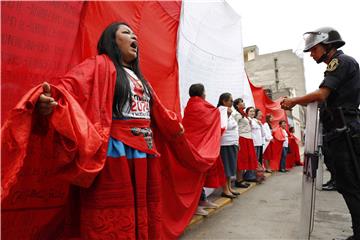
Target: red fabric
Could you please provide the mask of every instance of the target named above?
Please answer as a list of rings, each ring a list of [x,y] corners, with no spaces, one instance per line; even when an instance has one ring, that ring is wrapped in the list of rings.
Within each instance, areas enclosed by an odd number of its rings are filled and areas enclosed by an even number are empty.
[[[258,162],[254,146],[253,141],[252,139],[248,139],[243,137],[239,137],[239,143],[240,149],[238,153],[237,169],[240,170],[256,170],[258,166]]]
[[[221,137],[220,116],[218,109],[200,97],[191,97],[188,102],[184,110],[183,124],[186,130],[185,135],[198,151],[207,157],[210,169],[205,174],[205,187],[211,187],[215,188],[221,186],[225,183],[225,177],[223,165],[220,156],[220,141]],[[210,132],[217,132],[214,136]],[[200,187],[199,191],[201,191]]]
[[[89,187],[97,174],[101,171],[104,165],[111,121],[112,97],[114,85],[115,69],[105,57],[90,58],[63,78],[64,82],[70,79],[75,79],[80,75],[82,80],[81,89],[87,89],[86,93],[94,95],[81,105],[74,98],[71,92],[64,89],[61,83],[58,87],[52,86],[52,96],[58,101],[58,105],[48,120],[49,125],[41,124],[41,119],[37,119],[37,113],[33,114],[35,103],[43,89],[40,85],[28,92],[12,111],[2,130],[2,212],[2,236],[6,239],[30,239],[36,236],[55,236],[65,217],[64,209],[69,199],[69,183],[84,187]],[[87,104],[97,102],[93,108],[86,108]],[[85,77],[94,75],[91,81]],[[80,91],[78,96],[82,96]]]
[[[159,104],[154,109],[155,120],[160,122],[169,118],[174,119],[180,114],[178,79],[178,70],[176,56],[177,33],[181,6],[181,1],[163,2],[149,2],[17,2],[9,2],[2,4],[2,34],[3,38],[2,45],[4,52],[2,59],[2,116],[6,116],[7,113],[29,89],[45,80],[52,83],[57,81],[51,78],[64,74],[69,68],[95,53],[97,41],[102,30],[112,21],[124,21],[130,24],[138,37],[140,48],[140,64],[145,77],[151,83],[166,107],[177,114],[164,110],[163,105]],[[162,237],[166,239],[175,238],[180,235],[191,218],[195,208],[190,203],[199,196],[191,194],[196,185],[190,176],[188,181],[182,181],[192,174],[182,175],[181,167],[187,164],[187,157],[175,159],[174,150],[183,147],[192,152],[185,137],[179,137],[176,143],[161,146],[162,155],[161,164],[163,199],[163,216]],[[18,180],[13,189],[27,181],[21,182],[22,176],[33,176],[29,183],[36,183],[55,172],[51,162],[43,165],[39,164],[40,159],[51,159],[46,152],[34,147],[40,145],[50,149],[61,137],[50,129],[45,135],[30,134],[31,125],[27,113],[16,114],[14,109],[11,121],[17,122],[21,128],[11,128],[7,125],[8,133],[2,136],[17,138],[14,142],[6,141],[10,150],[2,152],[3,156],[12,156],[14,160],[6,162],[4,157],[2,165],[14,171],[3,171],[6,184],[5,193],[13,180]],[[62,213],[53,209],[44,210],[41,218],[37,210],[28,210],[28,214],[35,214],[34,218],[22,217],[22,212],[10,212],[7,204],[3,212],[3,225],[9,235],[20,236],[11,239],[25,239],[30,237],[29,232],[35,232],[47,223],[49,233],[54,223],[62,220]],[[102,95],[102,83],[96,82],[98,91],[82,92],[81,87],[64,82],[65,87],[73,90],[75,100],[80,102],[86,100],[85,112],[94,107],[99,109],[102,104],[112,98],[112,94]],[[54,198],[58,198],[58,204],[52,205],[61,208],[68,195],[67,184],[58,184],[51,191],[33,192],[29,190],[19,191],[15,202],[26,199],[42,197],[47,193]],[[169,131],[176,125],[174,120],[155,130],[155,137],[159,143],[171,138]],[[26,149],[31,149],[32,163],[25,160],[26,170],[19,174],[20,178],[12,178],[23,163],[17,160],[25,156]],[[102,129],[102,122],[96,122],[94,134],[88,129],[87,138],[92,134],[100,135],[100,139],[106,138],[108,129]],[[91,116],[84,116],[84,120],[92,122],[96,119],[103,119],[109,105],[100,111],[93,111]],[[67,150],[59,153],[70,156],[76,149],[71,143],[61,139]],[[199,164],[189,161],[199,167],[200,171],[205,171],[209,167],[206,161]],[[44,200],[32,205],[40,206],[52,204]],[[92,177],[82,180],[84,185],[88,185]],[[92,82],[86,79],[84,90]],[[100,104],[91,100],[96,98],[101,99]],[[19,208],[19,205],[12,203],[11,208]],[[95,149],[96,143],[86,146]],[[66,129],[71,135],[73,129]],[[104,144],[99,139],[98,145]],[[199,154],[196,159],[202,159]],[[54,186],[49,179],[49,185]],[[95,143],[97,137],[93,137]],[[17,150],[15,146],[21,146]],[[96,171],[90,174],[96,175]],[[198,176],[198,171],[194,176]]]
[[[212,188],[216,188],[224,186],[226,182],[226,177],[222,159],[221,158],[220,154],[219,156],[212,167],[209,170],[206,174],[205,183],[204,182],[204,187]]]
[[[125,157],[116,158],[108,157],[104,167],[90,188],[80,190],[81,203],[81,213],[80,218],[82,239],[102,239],[106,236],[110,236],[115,239],[136,239],[155,239],[161,239],[161,216],[160,187],[161,183],[160,166],[160,159],[156,158],[152,158],[148,159],[144,158],[128,159]]]
[[[279,127],[274,131],[273,132],[273,149],[272,147],[273,153],[272,158],[270,161],[270,166],[272,170],[276,170],[276,171],[280,169],[280,163],[283,146],[283,143],[285,139],[285,137],[280,127]]]
[[[288,136],[289,141],[289,145],[290,153],[288,153],[286,161],[286,167],[287,169],[291,169],[294,165],[301,165],[300,159],[300,155],[298,143],[298,139],[293,134],[289,132],[289,138]]]
[[[95,55],[97,43],[101,33],[109,24],[116,21],[128,23],[137,36],[140,51],[139,55],[140,65],[145,78],[149,81],[166,107],[180,115],[180,103],[178,77],[178,67],[176,55],[177,41],[177,35],[179,23],[181,5],[181,1],[123,1],[88,1],[83,7],[77,36],[71,63],[74,65],[80,62],[87,57]]]
[[[155,144],[152,144],[152,148],[149,148],[147,142],[142,134],[134,135],[131,130],[133,128],[150,128],[150,120],[140,119],[131,119],[127,120],[113,120],[111,127],[111,137],[112,137],[133,148],[149,154],[155,155],[159,155],[156,149]]]
[[[273,158],[273,143],[274,145],[273,141],[270,141],[268,145],[263,154],[263,159],[265,160],[269,160],[270,162]]]
[[[51,81],[56,76],[65,74],[69,69],[69,64],[75,43],[83,5],[88,3],[77,1],[6,1],[8,2],[1,1],[1,13],[2,17],[1,26],[1,32],[2,36],[1,47],[2,51],[1,58],[1,111],[2,125],[9,116],[9,112],[29,89],[44,81]]]
[[[250,85],[255,104],[256,108],[260,109],[263,113],[263,117],[262,121],[263,123],[265,122],[265,118],[267,114],[272,114],[273,118],[273,120],[271,123],[273,129],[275,130],[279,126],[278,122],[281,120],[287,120],[287,117],[285,111],[281,108],[280,104],[282,99],[281,98],[274,101],[269,98],[262,87],[257,87],[252,84],[250,80],[248,80]]]
[[[283,120],[287,121],[287,117],[285,111],[281,108],[280,104],[282,99],[281,98],[274,101],[269,98],[262,87],[257,87],[252,84],[248,78],[254,100],[256,108],[260,109],[263,113],[263,117],[262,122],[265,123],[265,118],[268,113],[273,115],[272,127],[274,132],[273,133],[274,138],[273,142],[272,151],[270,162],[270,166],[272,170],[279,170],[282,148],[282,144],[284,140],[279,134],[278,130],[279,128],[279,120]]]
[[[86,60],[63,77],[57,87],[52,86],[52,94],[59,104],[50,117],[48,129],[42,126],[39,133],[35,131],[39,121],[35,118],[38,114],[33,114],[34,104],[42,90],[40,86],[29,92],[12,112],[2,131],[2,147],[3,159],[2,163],[3,211],[3,235],[11,239],[25,239],[37,236],[58,236],[62,234],[65,220],[67,221],[65,234],[79,234],[76,218],[78,211],[70,211],[73,218],[66,218],[65,209],[76,204],[75,198],[69,191],[69,183],[81,186],[94,188],[93,178],[101,171],[100,176],[104,175],[103,168],[106,161],[106,150],[111,124],[112,101],[115,79],[115,68],[106,56],[98,56]],[[157,235],[162,239],[171,239],[181,234],[191,218],[196,208],[203,183],[203,175],[214,163],[219,153],[212,149],[219,149],[220,141],[220,118],[217,109],[208,110],[209,115],[201,121],[207,124],[207,128],[198,122],[204,131],[195,134],[188,128],[185,135],[176,137],[180,129],[177,115],[166,110],[155,94],[152,109],[152,118],[154,122],[155,140],[161,154],[160,166],[156,167],[161,175],[161,207],[162,230],[159,234],[156,229],[149,229],[149,236]],[[83,236],[94,233],[85,231],[95,227],[99,222],[91,217],[99,216],[99,212],[83,211],[80,223]],[[199,143],[190,138],[198,134],[209,141]],[[107,218],[105,211],[100,216]],[[29,218],[33,219],[31,223],[26,223]],[[115,229],[105,229],[107,233]],[[199,151],[194,150],[197,143]],[[175,137],[176,141],[168,142]]]

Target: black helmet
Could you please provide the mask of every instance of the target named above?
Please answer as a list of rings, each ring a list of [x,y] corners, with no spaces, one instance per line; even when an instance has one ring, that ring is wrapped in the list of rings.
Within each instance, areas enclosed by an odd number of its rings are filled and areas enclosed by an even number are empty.
[[[345,43],[341,38],[341,37],[338,31],[330,27],[323,27],[313,31],[304,33],[305,45],[304,50],[302,51],[306,52],[310,51],[311,48],[320,43],[327,44],[332,44],[335,48],[339,48],[343,46]]]

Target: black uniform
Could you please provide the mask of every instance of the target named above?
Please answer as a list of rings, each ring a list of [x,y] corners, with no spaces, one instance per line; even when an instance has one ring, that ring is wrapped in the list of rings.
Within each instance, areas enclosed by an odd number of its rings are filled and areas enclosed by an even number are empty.
[[[359,64],[351,57],[338,50],[329,63],[322,83],[320,87],[327,87],[332,90],[326,101],[320,108],[320,120],[322,121],[324,129],[324,146],[334,165],[337,190],[343,195],[351,215],[355,239],[360,239],[360,174],[355,166],[360,166],[360,116],[359,112],[360,96],[360,81]],[[342,123],[341,114],[338,108],[341,108],[348,131],[340,131],[344,125]]]

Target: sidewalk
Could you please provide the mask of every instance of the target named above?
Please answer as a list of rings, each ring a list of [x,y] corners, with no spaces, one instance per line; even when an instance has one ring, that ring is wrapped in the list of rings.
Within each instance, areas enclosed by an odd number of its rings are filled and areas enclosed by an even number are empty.
[[[264,183],[259,185],[253,184],[249,189],[241,190],[241,195],[233,201],[229,199],[219,198],[221,191],[216,192],[209,198],[222,206],[215,210],[209,210],[210,214],[206,217],[199,216],[195,216],[179,240],[192,240],[213,239],[219,240],[236,239],[250,240],[299,239],[299,230],[302,188],[302,167],[296,167],[287,173],[273,173]],[[342,196],[336,192],[316,191],[315,219],[314,228],[311,236],[311,240],[321,240],[338,238],[345,239],[352,234],[350,216]],[[329,176],[327,171],[324,172],[324,183],[328,180]]]
[[[222,190],[221,188],[215,190],[208,198],[211,201],[219,205],[220,206],[216,209],[206,209],[209,213],[209,215],[207,216],[194,215],[189,225],[186,229],[185,231],[202,222],[207,218],[211,217],[211,216],[220,211],[227,205],[231,204],[234,201],[238,201],[241,196],[245,193],[249,191],[258,185],[257,183],[249,182],[247,182],[251,185],[247,188],[239,188],[233,187],[236,191],[240,192],[240,196],[237,198],[233,200],[228,198],[220,197]],[[270,173],[265,173],[265,178],[268,179],[272,174]],[[260,184],[263,184],[267,181],[265,179],[265,182]]]

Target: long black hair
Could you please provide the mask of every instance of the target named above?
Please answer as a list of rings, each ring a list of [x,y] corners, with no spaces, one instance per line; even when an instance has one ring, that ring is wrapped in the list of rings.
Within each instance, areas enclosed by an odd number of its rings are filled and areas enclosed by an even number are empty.
[[[132,100],[130,96],[130,84],[122,62],[122,54],[118,47],[116,43],[116,33],[120,25],[124,25],[130,27],[127,23],[121,22],[116,22],[109,25],[102,33],[97,45],[98,54],[105,54],[111,59],[115,66],[117,75],[116,78],[115,91],[113,101],[113,117],[118,118],[123,117],[122,110],[126,102],[129,101],[131,106]],[[139,49],[137,55],[133,62],[129,63],[131,70],[135,73],[142,83],[144,87],[144,91],[149,95],[151,100],[151,89],[148,83],[144,78],[141,72],[139,65]]]
[[[217,106],[217,107],[222,106],[224,106],[223,101],[227,101],[233,96],[229,93],[224,93],[220,95],[219,100]]]

